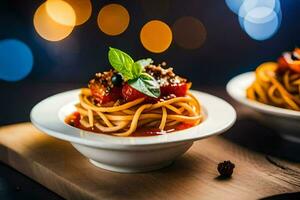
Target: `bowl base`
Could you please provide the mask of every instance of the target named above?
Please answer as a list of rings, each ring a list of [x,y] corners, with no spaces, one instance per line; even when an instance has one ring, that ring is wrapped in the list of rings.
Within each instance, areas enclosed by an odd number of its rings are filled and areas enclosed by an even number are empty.
[[[122,173],[132,173],[147,172],[157,170],[168,166],[172,164],[173,162],[174,161],[169,161],[165,162],[155,165],[133,168],[135,167],[117,166],[105,164],[95,161],[91,159],[88,160],[95,166],[109,171],[110,171]]]

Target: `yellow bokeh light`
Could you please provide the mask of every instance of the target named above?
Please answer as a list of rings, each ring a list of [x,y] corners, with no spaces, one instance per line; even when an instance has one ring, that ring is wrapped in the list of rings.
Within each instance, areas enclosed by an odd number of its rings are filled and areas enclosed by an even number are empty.
[[[152,20],[144,25],[142,29],[140,34],[140,38],[141,42],[145,48],[151,52],[158,53],[160,53],[168,49],[172,41],[172,32],[169,26],[165,23],[161,21],[157,20]]]
[[[76,21],[76,15],[74,9],[69,4],[64,1],[60,0],[47,0],[45,4],[46,6],[46,10],[49,16],[56,22],[60,24],[68,26],[73,26],[74,28]]]
[[[33,21],[35,29],[40,36],[45,39],[51,41],[57,41],[61,40],[65,38],[73,31],[74,27],[75,26],[69,26],[59,23],[55,20],[54,21],[53,16],[50,17],[46,7],[46,2],[41,5],[35,12]],[[69,16],[73,16],[73,21],[75,25],[75,13],[73,10],[73,15],[71,14],[66,15]],[[63,22],[72,22],[72,18],[67,20],[63,20]],[[65,2],[64,1],[61,5],[66,6]],[[55,17],[55,19],[60,19],[60,17]],[[70,8],[66,10],[70,11]]]
[[[180,46],[186,49],[195,49],[201,47],[204,43],[206,39],[207,35],[207,33],[205,27],[202,23],[201,21],[196,18],[190,16],[186,16],[176,20],[172,28],[173,33],[175,42]]]
[[[66,2],[70,5],[71,5],[75,12],[76,16],[76,25],[80,25],[86,22],[90,17],[92,13],[92,5],[90,0],[63,0]]]
[[[98,25],[101,31],[108,35],[114,36],[123,33],[127,28],[129,24],[130,18],[129,14],[126,8],[121,5],[117,4],[111,4],[104,6],[100,11],[97,19]]]

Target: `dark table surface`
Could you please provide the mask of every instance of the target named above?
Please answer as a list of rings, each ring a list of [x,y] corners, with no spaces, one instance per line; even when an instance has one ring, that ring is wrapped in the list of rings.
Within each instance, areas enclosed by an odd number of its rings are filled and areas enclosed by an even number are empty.
[[[275,133],[276,132],[260,124],[250,117],[244,114],[243,116],[245,108],[233,101],[226,93],[224,87],[203,87],[198,89],[218,96],[230,102],[236,109],[238,113],[238,119],[235,125],[226,133],[221,137],[223,137],[251,150],[261,153],[265,155],[279,158],[295,162],[300,162],[300,145],[283,139]],[[0,115],[0,125],[12,124],[20,122],[29,121],[29,117],[30,109],[39,101],[51,95],[64,91],[81,87],[83,85],[77,84],[37,84],[16,85],[12,86],[8,85],[0,86],[2,94],[5,94],[5,98],[1,98],[1,110],[3,114]],[[60,199],[62,198],[47,189],[11,168],[1,163],[0,164],[0,199]],[[266,199],[300,199],[300,193],[294,193],[292,194],[283,194],[271,197],[266,197]],[[10,92],[17,88],[20,92],[16,93]]]

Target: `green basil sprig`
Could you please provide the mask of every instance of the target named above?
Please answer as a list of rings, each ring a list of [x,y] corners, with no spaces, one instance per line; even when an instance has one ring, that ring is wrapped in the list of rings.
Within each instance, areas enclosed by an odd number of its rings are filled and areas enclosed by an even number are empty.
[[[109,47],[108,57],[109,61],[113,68],[120,73],[125,81],[128,81],[128,84],[135,89],[146,95],[151,97],[158,98],[160,95],[160,89],[159,85],[155,79],[150,75],[144,72],[144,67],[154,62],[150,58],[146,59],[142,59],[135,62],[134,61],[129,55],[122,51],[114,48]]]
[[[141,73],[141,74],[138,78],[134,79],[128,81],[128,84],[135,89],[146,95],[151,97],[158,98],[160,95],[160,89],[159,85],[155,79],[153,77],[146,73]]]
[[[135,73],[132,71],[138,71],[137,69],[133,70],[133,66],[134,62],[132,58],[129,55],[122,51],[114,48],[110,48],[109,50],[108,57],[110,63],[115,70],[122,74],[122,75],[125,80],[129,80],[135,78],[134,75]]]

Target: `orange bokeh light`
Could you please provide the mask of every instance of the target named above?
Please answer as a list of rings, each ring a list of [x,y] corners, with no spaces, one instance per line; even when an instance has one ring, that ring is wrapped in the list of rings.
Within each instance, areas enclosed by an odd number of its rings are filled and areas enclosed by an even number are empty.
[[[50,0],[49,2],[47,1],[40,6],[35,12],[33,21],[35,29],[40,36],[45,39],[51,41],[57,41],[61,40],[65,38],[73,31],[75,23],[76,18],[75,13],[71,6],[66,3],[66,2],[59,0]],[[53,9],[56,8],[57,6],[57,12],[53,12],[52,8]],[[64,14],[60,13],[63,12],[70,12],[66,14]],[[67,19],[62,19],[65,17],[70,17]],[[64,25],[66,24],[72,24],[70,25]],[[66,8],[64,9],[61,8]]]
[[[76,16],[76,25],[80,25],[84,23],[91,17],[92,11],[92,5],[90,0],[63,0],[66,2],[70,5],[71,5],[75,12]]]
[[[144,25],[140,33],[140,38],[141,42],[145,48],[151,52],[158,53],[160,53],[168,49],[172,41],[172,32],[169,26],[165,23],[161,21],[157,20],[152,20]]]
[[[49,17],[50,17],[56,22],[63,25],[75,27],[76,17],[74,10],[69,4],[62,0],[47,0],[45,3],[47,14],[48,12]]]
[[[129,24],[130,18],[129,14],[126,8],[121,5],[117,4],[109,4],[105,6],[104,6],[100,11],[97,19],[98,25],[101,31],[108,35],[114,36],[123,33],[127,28]]]

